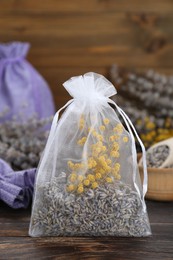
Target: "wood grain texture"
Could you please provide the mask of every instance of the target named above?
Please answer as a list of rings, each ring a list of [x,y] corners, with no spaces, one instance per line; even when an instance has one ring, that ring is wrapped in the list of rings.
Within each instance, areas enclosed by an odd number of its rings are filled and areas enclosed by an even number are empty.
[[[108,76],[109,69],[112,63],[116,63],[121,66],[144,69],[151,68],[171,74],[173,74],[173,0],[147,0],[143,1],[133,0],[129,1],[123,0],[83,0],[85,1],[76,0],[72,1],[68,0],[61,1],[57,0],[0,0],[0,42],[17,41],[29,41],[32,47],[28,56],[29,61],[39,70],[49,83],[54,95],[55,101],[58,109],[70,98],[62,86],[63,82],[73,75],[79,75],[89,71],[95,71]]]
[[[28,231],[30,216],[30,208],[26,210],[14,210],[2,203],[0,203],[0,259],[28,259],[32,257],[34,259],[100,259],[129,259],[133,260],[156,259],[172,260],[173,252],[173,202],[168,203],[147,201],[148,211],[153,234],[151,237],[143,238],[137,238],[95,237],[58,237],[32,238],[28,237]]]
[[[71,1],[67,0],[62,1],[56,0],[43,0],[45,1],[39,0],[35,1],[31,0],[30,1],[24,0],[1,0],[1,8],[5,11],[10,11],[12,12],[16,7],[18,11],[34,12],[36,13],[45,12],[49,12],[53,13],[62,12],[75,12],[73,13],[80,12],[84,13],[88,12],[92,12],[97,13],[104,12],[105,10],[115,12],[133,11],[137,11],[158,12],[156,11],[163,12],[171,12],[170,7],[172,3],[172,0],[152,0],[154,1],[146,0],[144,1],[132,0],[129,2],[126,0],[89,0],[81,2],[80,0],[75,0]]]

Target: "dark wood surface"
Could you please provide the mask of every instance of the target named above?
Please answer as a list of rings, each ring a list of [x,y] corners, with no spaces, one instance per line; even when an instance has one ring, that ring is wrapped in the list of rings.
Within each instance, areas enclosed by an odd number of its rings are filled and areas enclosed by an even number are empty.
[[[89,71],[94,71],[108,76],[110,67],[112,63],[116,63],[122,66],[132,67],[138,69],[145,70],[149,68],[153,68],[160,72],[173,75],[173,0],[147,0],[143,1],[135,0],[72,0],[4,0],[0,0],[0,42],[6,42],[15,40],[22,41],[27,41],[31,43],[32,47],[29,53],[28,59],[39,71],[47,80],[53,92],[57,108],[61,107],[70,98],[62,86],[63,82],[72,76],[79,75]]]
[[[30,209],[24,210],[14,210],[1,203],[0,204],[0,260],[9,259],[62,259],[66,260],[71,259],[118,259],[125,260],[123,259],[140,260],[173,260],[173,202],[154,202],[148,201],[147,203],[149,216],[151,224],[152,232],[153,233],[151,237],[143,238],[99,237],[100,238],[86,237],[88,238],[80,237],[64,237],[30,238],[28,235],[28,231],[30,216]]]

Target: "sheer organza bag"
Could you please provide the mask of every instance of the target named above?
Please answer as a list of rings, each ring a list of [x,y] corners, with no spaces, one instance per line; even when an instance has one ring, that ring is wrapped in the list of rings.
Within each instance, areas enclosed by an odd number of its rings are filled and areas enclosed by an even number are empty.
[[[88,73],[82,76],[74,77],[63,84],[66,89],[73,98],[55,114],[50,133],[44,153],[38,168],[29,234],[33,236],[147,236],[151,234],[144,197],[147,189],[147,176],[145,156],[145,149],[134,128],[130,120],[124,112],[109,98],[117,93],[114,87],[106,78],[98,74],[92,73]],[[141,184],[137,165],[135,141],[133,134],[134,132],[141,145],[143,154],[144,178],[143,189]],[[58,122],[59,112],[68,106],[59,121]],[[127,131],[120,121],[118,114],[123,118]],[[111,103],[115,106],[117,113],[110,105]]]

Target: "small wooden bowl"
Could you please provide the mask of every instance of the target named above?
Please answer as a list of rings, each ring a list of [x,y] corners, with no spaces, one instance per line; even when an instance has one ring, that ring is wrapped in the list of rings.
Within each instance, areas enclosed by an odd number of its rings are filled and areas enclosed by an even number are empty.
[[[166,168],[162,169],[156,168],[147,168],[148,174],[148,190],[146,196],[147,199],[155,200],[160,201],[173,201],[173,168]],[[142,181],[143,179],[143,167],[139,166],[139,170],[141,178]],[[140,155],[137,157],[140,158]]]

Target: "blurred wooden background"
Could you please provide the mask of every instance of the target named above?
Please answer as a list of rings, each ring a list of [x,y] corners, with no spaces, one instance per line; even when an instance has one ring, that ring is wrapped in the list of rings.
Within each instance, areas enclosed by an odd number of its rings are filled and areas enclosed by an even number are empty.
[[[28,56],[29,61],[33,64],[49,83],[53,93],[57,108],[63,105],[70,98],[62,87],[62,83],[70,77],[75,75],[79,75],[89,71],[94,71],[108,76],[111,64],[115,63],[130,68],[137,68],[141,70],[145,70],[149,68],[153,68],[160,72],[167,74],[173,74],[173,0],[129,0],[62,0],[0,0],[0,42],[6,42],[15,40],[31,42],[32,47]]]

